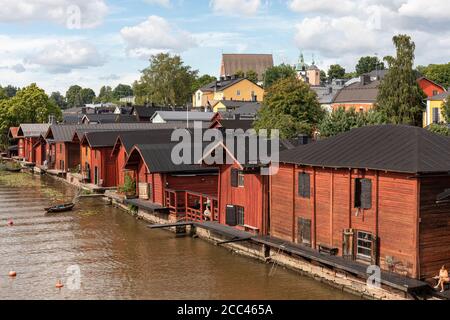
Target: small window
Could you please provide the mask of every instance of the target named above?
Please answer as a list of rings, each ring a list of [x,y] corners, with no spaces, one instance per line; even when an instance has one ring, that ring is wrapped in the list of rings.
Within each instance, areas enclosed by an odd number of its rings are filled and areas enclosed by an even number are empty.
[[[241,95],[241,91],[239,90],[237,90],[237,96],[240,96]]]
[[[372,259],[373,255],[373,247],[374,237],[369,233],[361,231],[357,231],[357,256],[358,258],[367,259]]]
[[[238,176],[239,170],[232,168],[231,171],[231,186],[234,187],[238,187]]]
[[[201,100],[201,94],[199,91],[197,95],[197,100]]]
[[[63,146],[64,145],[60,144],[60,152],[62,155],[63,151]]]
[[[245,182],[244,173],[243,171],[238,171],[238,187],[243,187],[245,186]]]
[[[356,179],[355,182],[355,199],[354,206],[355,208],[366,209],[371,209],[372,207],[372,181],[369,179]]]
[[[433,90],[433,96],[435,96],[439,94],[437,90]]]
[[[440,109],[438,108],[433,108],[433,120],[432,120],[434,124],[436,124],[440,123]]]
[[[88,154],[88,147],[85,147],[85,155],[87,158]]]
[[[308,199],[310,198],[310,174],[306,173],[299,173],[298,178],[298,196]]]
[[[241,226],[245,225],[245,220],[244,207],[239,206],[235,206],[236,213],[236,217],[237,225]]]

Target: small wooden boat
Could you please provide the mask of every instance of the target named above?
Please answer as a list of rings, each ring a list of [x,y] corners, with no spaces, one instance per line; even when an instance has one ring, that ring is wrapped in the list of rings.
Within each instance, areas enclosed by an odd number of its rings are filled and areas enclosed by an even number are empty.
[[[75,206],[75,203],[67,203],[69,204],[64,204],[51,207],[47,208],[45,208],[45,211],[48,213],[59,213],[71,211]]]

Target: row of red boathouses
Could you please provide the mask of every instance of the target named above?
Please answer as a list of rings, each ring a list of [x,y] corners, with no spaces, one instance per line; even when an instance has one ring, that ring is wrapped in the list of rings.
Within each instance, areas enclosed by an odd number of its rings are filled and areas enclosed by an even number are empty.
[[[136,195],[150,207],[167,210],[178,219],[209,220],[260,236],[267,236],[317,251],[338,256],[362,265],[377,264],[383,269],[400,275],[423,280],[432,278],[443,264],[450,264],[450,251],[448,247],[450,236],[450,140],[420,128],[394,125],[364,127],[327,139],[304,145],[295,141],[282,141],[278,161],[274,166],[279,167],[278,173],[270,176],[262,174],[270,166],[257,160],[238,161],[234,149],[220,142],[209,148],[202,159],[193,159],[191,164],[174,165],[171,155],[175,143],[170,140],[172,130],[181,125],[129,124],[111,124],[107,125],[78,125],[74,126],[54,125],[32,131],[24,124],[17,130],[11,129],[10,136],[19,139],[18,156],[39,166],[47,166],[65,173],[77,167],[85,182],[107,188],[122,186],[128,174],[136,180]],[[207,165],[205,159],[221,151],[235,159],[232,163]]]

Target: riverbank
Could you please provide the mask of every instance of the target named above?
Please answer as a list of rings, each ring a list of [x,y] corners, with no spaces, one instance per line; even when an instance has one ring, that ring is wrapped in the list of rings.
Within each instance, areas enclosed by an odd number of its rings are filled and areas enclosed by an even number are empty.
[[[270,239],[261,239],[251,238],[237,242],[229,242],[233,237],[233,228],[222,226],[220,230],[203,224],[195,224],[197,225],[166,228],[178,234],[201,239],[213,244],[228,242],[219,245],[234,253],[257,260],[268,265],[275,271],[279,268],[284,268],[292,270],[303,276],[307,276],[336,289],[367,299],[384,299],[389,300],[414,299],[407,288],[384,284],[377,288],[367,286],[365,277],[354,273],[352,269],[348,270],[335,266],[330,268],[326,261],[322,261],[300,254],[291,248],[287,250],[286,245],[278,243]],[[101,190],[106,192],[102,195],[107,202],[127,212],[140,219],[152,224],[171,224],[177,222],[175,217],[163,212],[139,204],[139,202],[132,203],[112,190]],[[55,175],[50,176],[56,179],[63,181],[68,184],[87,189],[90,187],[82,184],[70,174],[65,178]]]

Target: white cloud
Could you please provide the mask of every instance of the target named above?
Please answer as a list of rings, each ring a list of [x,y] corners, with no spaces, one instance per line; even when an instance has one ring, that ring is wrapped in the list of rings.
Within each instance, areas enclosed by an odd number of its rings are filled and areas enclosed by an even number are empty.
[[[243,16],[251,16],[256,14],[261,9],[262,5],[262,0],[211,0],[210,5],[216,14],[228,15]]]
[[[123,28],[120,32],[123,39],[126,43],[128,53],[132,56],[144,58],[149,58],[150,55],[160,52],[182,52],[197,45],[192,35],[171,25],[168,21],[161,17],[157,16],[150,16],[147,20],[135,26]]]
[[[311,12],[334,13],[348,13],[355,9],[357,5],[356,1],[346,0],[337,1],[321,0],[317,0],[313,1],[309,0],[291,0],[288,2],[288,6],[293,12],[307,13]]]
[[[87,41],[81,40],[69,41],[61,40],[49,45],[48,45],[35,54],[29,56],[25,61],[30,64],[38,65],[45,68],[49,73],[67,73],[75,69],[84,69],[90,67],[94,67],[101,66],[104,62],[104,58],[100,55],[95,46]]]
[[[411,17],[416,17],[428,19],[439,19],[450,20],[450,14],[449,16],[450,8],[450,1],[444,0],[427,0],[425,5],[423,0],[408,0],[406,3],[402,4],[399,10],[400,15]]]
[[[102,23],[103,19],[108,12],[108,7],[104,0],[47,0],[43,1],[29,0],[0,0],[0,22],[6,23],[10,22],[21,23],[33,21],[49,21],[74,28],[92,28],[97,26]],[[77,23],[79,20],[80,24]],[[76,25],[73,24],[75,21]]]
[[[149,4],[156,5],[157,5],[168,8],[172,7],[171,0],[145,0],[143,1]]]
[[[408,34],[416,44],[416,64],[423,64],[448,62],[448,55],[443,54],[450,51],[450,32],[445,27],[444,19],[450,19],[445,13],[450,9],[450,1],[442,0],[429,0],[425,7],[422,0],[346,0],[335,2],[320,0],[313,2],[302,0],[291,0],[287,6],[293,11],[302,13],[303,15],[295,26],[296,30],[294,38],[296,46],[302,51],[313,52],[319,55],[321,60],[327,63],[340,63],[346,66],[348,71],[353,70],[358,58],[364,55],[372,55],[376,53],[381,57],[394,54],[394,47],[392,43],[392,37],[397,34]],[[441,15],[436,12],[437,7],[442,11]],[[430,43],[434,45],[430,51]],[[437,28],[440,32],[436,33]]]

